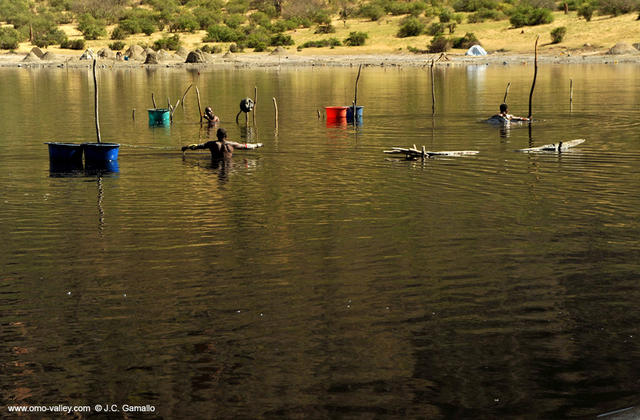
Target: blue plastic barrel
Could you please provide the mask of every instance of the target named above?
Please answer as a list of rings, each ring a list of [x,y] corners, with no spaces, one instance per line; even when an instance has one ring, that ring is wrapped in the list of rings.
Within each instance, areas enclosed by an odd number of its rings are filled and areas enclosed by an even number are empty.
[[[357,119],[362,119],[363,115],[363,106],[356,106],[356,111]],[[348,120],[353,120],[353,107],[351,106],[347,108],[347,112],[346,116]]]
[[[49,153],[50,162],[56,164],[68,164],[72,166],[82,165],[82,158],[83,148],[81,144],[54,142],[47,142]]]
[[[158,108],[156,109],[148,109],[149,121],[149,126],[170,124],[170,110],[165,108]]]
[[[116,160],[111,160],[107,161],[88,161],[84,169],[87,175],[92,175],[98,173],[104,174],[105,172],[118,173],[119,171],[119,162]]]
[[[119,146],[121,145],[114,143],[84,143],[83,145],[86,163],[116,161],[118,158]]]

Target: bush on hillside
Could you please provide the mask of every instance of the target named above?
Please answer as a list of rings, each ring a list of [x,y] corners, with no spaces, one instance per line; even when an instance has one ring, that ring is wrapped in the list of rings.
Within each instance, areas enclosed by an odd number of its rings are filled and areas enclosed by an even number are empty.
[[[420,35],[424,31],[425,25],[418,18],[412,17],[407,18],[403,19],[402,23],[397,33],[397,37],[402,38],[416,36]]]
[[[444,33],[445,28],[444,24],[440,23],[432,23],[427,29],[427,34],[431,35],[432,36],[436,36],[443,35]]]
[[[607,15],[618,16],[624,14],[630,13],[635,10],[636,10],[638,6],[638,2],[634,0],[598,0],[598,13],[601,15]]]
[[[475,45],[481,45],[481,44],[477,37],[472,33],[467,32],[463,37],[455,38],[452,41],[452,47],[455,48],[467,49]]]
[[[428,53],[437,53],[444,52],[448,51],[451,47],[451,41],[443,36],[440,35],[433,38],[428,48]]]
[[[592,18],[593,14],[595,10],[595,8],[592,3],[587,2],[582,5],[578,10],[577,14],[579,17],[583,17],[588,23]]]
[[[41,48],[45,48],[51,45],[59,45],[67,40],[66,34],[62,31],[56,28],[57,29],[51,29],[47,31],[39,32],[36,34],[34,36],[33,44]]]
[[[111,34],[110,39],[115,40],[124,40],[127,35],[126,31],[124,31],[120,26],[116,26],[118,27],[115,27]]]
[[[224,25],[211,25],[207,30],[207,35],[204,37],[203,42],[236,42],[244,38],[244,35],[237,31]]]
[[[231,0],[224,6],[229,14],[240,14],[244,15],[248,11],[249,7],[249,0]]]
[[[267,28],[271,26],[271,18],[265,13],[260,11],[256,11],[249,16],[249,21],[254,24],[260,26]]]
[[[567,31],[567,27],[558,27],[551,31],[552,43],[555,44],[562,42],[565,36]]]
[[[121,41],[114,41],[108,45],[111,50],[115,51],[119,51],[124,49],[125,45],[125,43]]]
[[[212,54],[218,54],[222,52],[222,48],[220,46],[216,45],[203,45],[200,49],[202,50],[200,51],[206,52]]]
[[[519,6],[511,13],[510,22],[515,28],[526,26],[534,26],[553,22],[553,15],[549,9],[537,8],[529,6]]]
[[[491,20],[498,21],[505,18],[505,14],[498,10],[483,8],[472,14],[470,14],[467,18],[468,23],[479,23],[483,22],[487,20]]]
[[[496,0],[455,0],[452,5],[453,9],[457,12],[475,12],[484,9],[495,10],[499,8],[500,3]]]
[[[169,37],[163,37],[155,41],[153,45],[153,49],[157,51],[161,49],[177,51],[180,48],[181,44],[180,36],[177,34]]]
[[[287,46],[294,45],[294,42],[291,36],[282,33],[278,33],[278,34],[273,35],[270,40],[270,46]]]
[[[246,22],[246,16],[242,14],[232,14],[224,17],[224,22],[229,28],[236,29],[241,25]]]
[[[303,44],[299,47],[300,49],[305,48],[314,48],[331,47],[340,46],[343,44],[336,38],[328,38],[330,39],[326,39],[315,41],[308,41]]]
[[[4,49],[11,50],[18,48],[19,40],[19,35],[18,31],[13,28],[7,27],[0,27],[0,49]]]
[[[369,19],[372,21],[376,21],[383,17],[386,13],[384,9],[380,6],[375,4],[369,4],[362,6],[358,12],[358,15]]]
[[[86,44],[84,39],[80,38],[81,39],[70,40],[66,39],[62,42],[60,44],[60,48],[66,49],[79,50],[84,50],[85,48],[85,44]]]
[[[336,29],[333,25],[329,24],[319,24],[314,32],[316,34],[324,34],[335,33]]]
[[[367,37],[368,39],[368,34],[363,32],[351,32],[348,37],[344,40],[344,45],[349,46],[361,46],[365,44]]]
[[[85,13],[78,18],[78,30],[83,34],[85,39],[90,40],[95,40],[101,37],[106,37],[107,35],[105,23],[101,20],[94,18],[91,14]]]
[[[200,29],[200,23],[194,14],[190,12],[180,12],[169,25],[170,32],[190,32],[192,33]]]

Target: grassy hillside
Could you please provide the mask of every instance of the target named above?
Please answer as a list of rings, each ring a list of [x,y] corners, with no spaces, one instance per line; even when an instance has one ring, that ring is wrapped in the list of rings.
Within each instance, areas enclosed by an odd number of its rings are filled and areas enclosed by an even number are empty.
[[[525,2],[488,3],[499,20],[488,20],[476,23],[472,12],[456,12],[466,0],[450,3],[433,1],[428,4],[421,1],[399,2],[392,0],[377,0],[346,10],[347,4],[323,3],[326,8],[304,9],[279,15],[274,12],[272,4],[245,0],[231,0],[225,4],[220,0],[191,0],[183,4],[173,0],[149,0],[142,4],[120,6],[114,5],[93,12],[97,17],[86,13],[87,0],[74,0],[40,3],[39,7],[22,2],[27,0],[0,0],[0,15],[5,21],[0,30],[0,47],[26,53],[36,44],[60,50],[60,39],[84,41],[75,47],[100,49],[119,39],[123,45],[139,44],[159,48],[158,40],[179,39],[179,44],[189,49],[207,47],[226,52],[234,43],[247,53],[268,50],[284,40],[287,49],[304,55],[321,54],[369,54],[406,52],[410,50],[426,50],[434,37],[428,34],[431,26],[442,20],[443,11],[455,17],[454,33],[445,28],[443,36],[449,40],[472,32],[488,51],[530,52],[536,36],[540,35],[541,53],[560,53],[580,49],[591,50],[608,48],[618,42],[637,43],[640,24],[636,12],[618,15],[605,9],[588,21],[575,12],[550,11],[558,6],[549,2],[547,12],[551,23],[514,27],[512,15]],[[399,37],[398,33],[409,15],[396,8],[414,4],[412,14],[421,26],[416,36]],[[368,38],[362,46],[344,46],[345,40],[352,32],[366,33]],[[330,39],[341,46],[300,49],[305,43]],[[552,43],[551,30],[566,27],[566,35],[560,43]],[[384,12],[374,21],[367,11],[366,5],[379,5]],[[15,35],[19,39],[15,44],[1,42]],[[298,3],[283,3],[291,8]],[[578,4],[572,3],[572,8],[580,10]],[[330,33],[316,33],[323,28]]]

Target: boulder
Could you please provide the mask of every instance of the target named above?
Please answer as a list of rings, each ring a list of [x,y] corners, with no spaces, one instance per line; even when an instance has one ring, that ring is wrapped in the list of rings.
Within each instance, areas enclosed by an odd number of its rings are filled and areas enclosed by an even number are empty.
[[[223,55],[223,58],[228,59],[234,59],[236,58],[235,54],[234,54],[230,51],[229,51]]]
[[[33,47],[30,52],[34,54],[40,59],[44,56],[44,52],[38,47]]]
[[[50,51],[47,51],[43,56],[41,59],[45,61],[55,61],[59,60],[59,57],[54,53]]]
[[[129,57],[130,60],[136,60],[141,61],[145,59],[145,54],[144,50],[141,46],[137,45],[133,45],[128,49],[126,50],[125,55]]]
[[[108,47],[105,47],[98,51],[98,56],[102,58],[113,59],[116,57],[116,53]]]
[[[185,62],[188,63],[205,63],[206,59],[203,52],[200,50],[190,51],[187,57]]]
[[[24,58],[22,61],[27,62],[39,62],[42,60],[33,52],[29,52]]]
[[[155,54],[157,54],[157,58],[160,62],[164,62],[173,60],[175,59],[173,55],[167,51],[162,49],[161,49]]]
[[[146,58],[144,64],[159,64],[158,55],[155,51],[151,51],[153,52],[147,53]]]
[[[184,59],[188,56],[189,52],[185,47],[180,47],[176,52],[175,54],[180,57]]]
[[[630,45],[625,43],[617,43],[616,45],[611,48],[608,52],[608,54],[614,55],[631,54],[638,54],[639,52],[637,49]]]

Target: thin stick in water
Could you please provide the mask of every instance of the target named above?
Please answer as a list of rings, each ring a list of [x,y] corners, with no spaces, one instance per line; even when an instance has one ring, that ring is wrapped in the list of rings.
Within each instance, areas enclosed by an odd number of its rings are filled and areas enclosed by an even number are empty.
[[[275,97],[273,97],[272,100],[273,100],[275,116],[275,127],[277,131],[278,125],[278,110],[277,101]]]
[[[432,59],[431,65],[430,67],[431,79],[431,83],[432,103],[432,115],[435,115],[435,88],[434,83],[435,85],[434,78],[434,68],[435,60]]]
[[[188,92],[191,88],[193,84],[190,84],[186,90],[185,91],[180,101],[178,101],[182,103],[182,108],[184,111],[184,100]],[[177,104],[176,105],[177,107]]]
[[[539,35],[538,35],[535,42],[534,51],[535,52],[534,59],[534,75],[530,93],[529,100],[529,109],[528,118],[531,119],[532,115],[532,101],[536,80],[538,67],[537,60],[538,56],[537,51],[537,47],[539,39]]]
[[[573,93],[573,81],[574,80],[570,79],[570,111],[572,111]]]
[[[132,118],[135,122],[135,114],[136,110],[137,109],[133,108],[132,113]]]
[[[203,121],[203,117],[201,107],[200,95],[198,87],[196,86],[195,88],[197,96],[198,103],[198,107],[200,119],[200,123],[202,126]]]
[[[257,86],[254,86],[254,104],[252,117],[254,126],[256,122],[255,119],[257,117],[255,117],[257,102]]]
[[[94,59],[93,64],[93,73],[94,89],[95,95],[94,93],[95,116],[95,121],[97,140],[98,143],[101,143],[101,138],[99,122],[99,118],[98,97],[98,88],[96,72],[96,66],[98,60]]]
[[[152,100],[153,108],[156,109],[157,109],[156,101],[155,100],[154,93],[152,92],[151,96]]]
[[[357,118],[357,100],[358,84],[361,72],[362,66],[360,63],[357,76],[355,84],[355,89],[353,105],[353,122],[355,125]]]
[[[512,83],[508,82],[505,92],[503,100],[503,103],[506,103],[508,94],[509,93],[509,89],[511,84]]]

